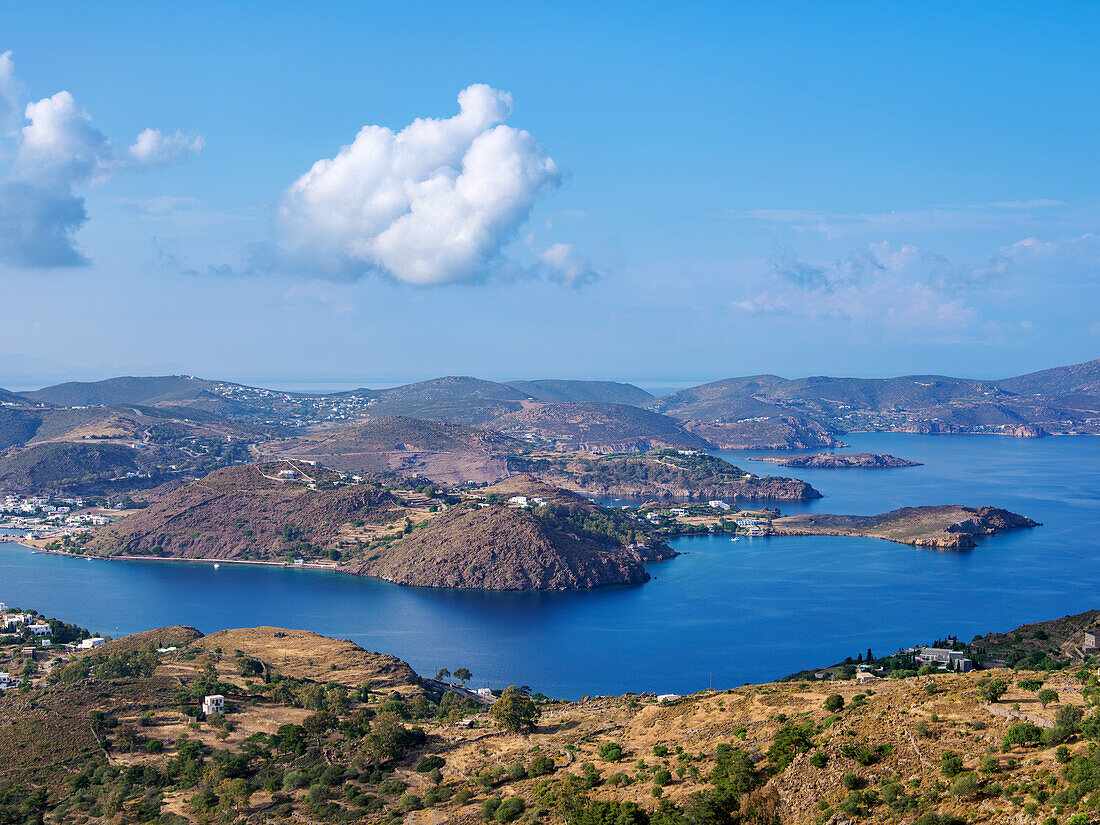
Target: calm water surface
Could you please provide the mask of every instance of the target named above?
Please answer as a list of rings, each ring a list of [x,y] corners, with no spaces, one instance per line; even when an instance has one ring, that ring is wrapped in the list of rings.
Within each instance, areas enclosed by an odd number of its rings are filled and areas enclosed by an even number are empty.
[[[891,470],[788,470],[751,459],[764,453],[726,453],[725,458],[753,472],[796,475],[815,485],[826,498],[781,510],[870,514],[915,504],[993,504],[1029,515],[1045,526],[987,539],[972,551],[940,552],[875,540],[834,537],[744,539],[732,543],[728,537],[684,538],[674,543],[684,556],[649,567],[655,579],[644,585],[578,593],[512,594],[419,590],[318,571],[158,562],[105,562],[37,554],[10,543],[0,543],[0,602],[34,608],[113,636],[171,624],[191,624],[206,632],[228,627],[271,625],[305,628],[401,656],[423,673],[466,665],[475,673],[474,683],[496,686],[518,683],[561,697],[644,690],[680,692],[766,680],[807,667],[829,664],[872,647],[877,654],[951,633],[964,637],[1100,606],[1100,437],[1060,437],[1028,440],[989,436],[930,436],[869,434],[846,436],[852,451],[887,452],[924,463],[922,467]]]

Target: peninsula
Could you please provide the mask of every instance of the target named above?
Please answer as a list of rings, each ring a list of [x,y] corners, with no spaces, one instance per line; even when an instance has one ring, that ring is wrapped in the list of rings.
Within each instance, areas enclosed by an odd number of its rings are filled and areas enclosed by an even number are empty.
[[[986,506],[977,508],[956,505],[938,506],[906,507],[879,515],[865,516],[808,513],[776,518],[769,524],[774,535],[828,535],[876,538],[907,544],[942,549],[963,549],[977,546],[976,538],[1016,529],[1037,527],[1038,523],[1027,517],[998,508]]]
[[[921,466],[921,463],[911,461],[887,454],[861,453],[819,453],[821,454],[762,457],[754,460],[774,463],[783,467],[822,469],[867,468],[897,468]]]

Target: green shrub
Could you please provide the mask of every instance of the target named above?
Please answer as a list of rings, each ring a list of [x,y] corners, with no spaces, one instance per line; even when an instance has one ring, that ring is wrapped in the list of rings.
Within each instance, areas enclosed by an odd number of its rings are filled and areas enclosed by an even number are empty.
[[[506,770],[506,777],[511,781],[521,780],[527,777],[527,770],[521,763],[512,763]]]
[[[617,762],[621,760],[623,756],[623,750],[620,744],[612,742],[606,742],[599,745],[597,752],[601,759],[608,762]]]
[[[952,778],[961,773],[963,769],[963,761],[961,757],[950,751],[945,751],[941,757],[941,772],[945,777]]]
[[[519,817],[525,811],[525,803],[520,797],[511,797],[502,801],[495,811],[493,817],[495,821],[502,823],[510,822]]]
[[[843,697],[838,694],[830,694],[824,702],[824,708],[830,712],[835,713],[839,711],[843,708],[845,703]]]
[[[399,807],[402,812],[407,812],[421,809],[424,805],[421,799],[418,795],[411,793],[404,793],[399,800]]]

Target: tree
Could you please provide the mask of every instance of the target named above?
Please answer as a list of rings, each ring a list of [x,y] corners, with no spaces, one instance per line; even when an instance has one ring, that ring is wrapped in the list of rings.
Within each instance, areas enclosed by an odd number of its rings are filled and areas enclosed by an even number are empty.
[[[944,776],[950,778],[955,777],[961,773],[963,769],[963,761],[961,757],[950,751],[945,751],[941,757],[941,771]]]
[[[435,681],[447,681],[451,674],[449,670],[445,668],[440,668],[435,677]]]
[[[844,700],[842,696],[838,694],[832,694],[825,699],[824,708],[833,713],[840,711],[844,706]]]
[[[515,686],[508,686],[490,709],[490,714],[496,723],[507,732],[516,733],[529,733],[534,731],[541,713],[537,705],[526,692]]]
[[[977,793],[979,786],[978,777],[972,772],[964,772],[957,775],[951,784],[950,789],[951,793],[958,798],[971,796]]]
[[[989,679],[980,683],[979,688],[979,694],[990,703],[995,703],[1004,695],[1008,688],[1007,681],[999,679]]]
[[[617,762],[621,760],[623,756],[623,750],[620,744],[613,742],[606,742],[598,745],[598,754],[602,760],[609,762]]]
[[[1048,688],[1045,688],[1037,692],[1037,698],[1042,707],[1045,709],[1048,704],[1053,702],[1057,702],[1059,697],[1056,691]]]
[[[458,667],[453,673],[454,678],[458,679],[464,687],[466,682],[472,678],[472,672],[468,669],[464,667]]]

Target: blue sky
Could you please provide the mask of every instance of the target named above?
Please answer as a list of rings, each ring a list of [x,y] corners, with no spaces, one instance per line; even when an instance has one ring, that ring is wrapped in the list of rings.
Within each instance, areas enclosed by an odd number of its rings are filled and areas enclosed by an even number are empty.
[[[0,104],[0,387],[70,376],[181,372],[273,384],[308,378],[370,385],[454,373],[503,378],[555,376],[680,384],[747,373],[880,375],[922,372],[995,377],[1100,356],[1100,86],[1097,81],[1100,9],[1090,4],[599,4],[263,4],[146,4],[8,3],[0,33],[0,53],[8,52],[9,117]],[[419,136],[401,131],[418,118],[430,119]]]

